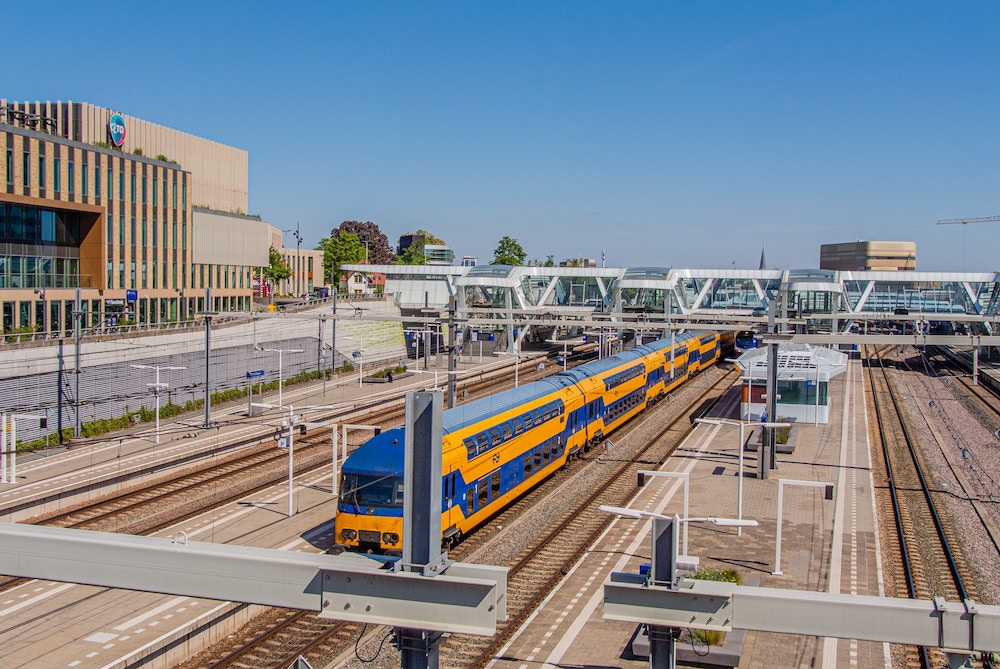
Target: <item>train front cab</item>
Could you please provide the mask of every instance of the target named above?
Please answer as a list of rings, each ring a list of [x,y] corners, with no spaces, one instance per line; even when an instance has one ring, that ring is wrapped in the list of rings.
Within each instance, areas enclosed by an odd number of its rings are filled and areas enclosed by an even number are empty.
[[[337,545],[364,552],[400,552],[402,547],[403,487],[404,434],[402,428],[395,428],[372,438],[352,454],[344,466],[339,484],[339,496],[337,508],[335,541]]]

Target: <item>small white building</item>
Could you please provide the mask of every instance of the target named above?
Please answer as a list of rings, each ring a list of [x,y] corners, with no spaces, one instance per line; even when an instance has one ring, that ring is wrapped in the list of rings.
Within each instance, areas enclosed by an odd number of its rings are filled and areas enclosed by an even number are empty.
[[[847,370],[848,356],[844,353],[824,347],[790,343],[778,345],[777,376],[777,415],[769,420],[789,420],[802,423],[828,423],[830,412],[829,380]],[[735,362],[742,374],[741,409],[741,420],[758,421],[766,408],[767,356],[767,346],[745,351]]]

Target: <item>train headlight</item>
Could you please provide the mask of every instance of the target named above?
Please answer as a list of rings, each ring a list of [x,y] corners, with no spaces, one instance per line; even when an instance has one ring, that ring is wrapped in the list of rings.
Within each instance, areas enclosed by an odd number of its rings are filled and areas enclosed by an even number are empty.
[[[357,538],[357,531],[353,529],[343,529],[341,532],[343,538],[348,541],[351,541]]]
[[[391,545],[396,545],[399,541],[399,534],[392,532],[386,532],[382,534],[382,542]]]

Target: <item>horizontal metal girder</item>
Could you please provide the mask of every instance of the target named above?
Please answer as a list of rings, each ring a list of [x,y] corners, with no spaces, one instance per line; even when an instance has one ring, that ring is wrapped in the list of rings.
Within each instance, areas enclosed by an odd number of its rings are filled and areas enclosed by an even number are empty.
[[[323,607],[320,617],[417,629],[427,629],[489,636],[496,632],[496,620],[506,618],[505,604],[497,600],[497,582],[451,575],[455,565],[450,565],[445,576],[428,577],[410,572],[394,572],[375,570],[356,573],[324,571]],[[507,569],[496,572],[505,582]],[[463,565],[468,568],[479,565]]]
[[[906,345],[921,346],[934,345],[960,347],[1000,346],[1000,336],[971,335],[878,334],[762,334],[757,337],[762,344],[801,343],[820,345],[853,344],[864,345]]]
[[[919,645],[965,651],[1000,651],[1000,607],[979,604],[918,600],[752,587],[705,581],[684,580],[677,589],[612,581],[606,581],[604,618],[670,627],[728,630],[737,629]]]
[[[484,635],[495,634],[497,615],[506,615],[502,601],[499,605],[497,592],[506,592],[506,570],[493,567],[481,571],[477,565],[463,565],[454,572],[427,578],[410,572],[393,573],[382,569],[381,564],[358,555],[317,555],[233,545],[187,542],[180,532],[177,540],[0,522],[0,573],[5,575],[317,611],[324,617],[413,628]],[[471,577],[480,574],[494,580]]]

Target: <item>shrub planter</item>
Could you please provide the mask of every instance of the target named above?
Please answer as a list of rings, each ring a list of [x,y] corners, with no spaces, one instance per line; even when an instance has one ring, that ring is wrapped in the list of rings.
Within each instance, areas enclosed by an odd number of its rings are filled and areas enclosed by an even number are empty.
[[[381,377],[367,376],[362,379],[362,383],[389,383],[388,377]],[[408,377],[413,376],[414,372],[407,372],[399,374],[393,374],[393,381],[399,380]]]
[[[746,636],[746,631],[737,629],[726,633],[725,642],[720,646],[708,646],[696,643],[693,647],[689,638],[683,637],[675,643],[676,661],[678,665],[707,668],[711,669],[737,667],[740,663],[740,659]],[[642,624],[637,627],[626,649],[626,654],[631,653],[631,659],[644,659],[649,657],[649,640],[646,625]],[[745,584],[751,586],[759,586],[759,579],[747,579]]]
[[[794,452],[797,440],[797,433],[798,425],[792,424],[787,442],[783,444],[776,442],[776,452],[782,454],[790,454]],[[751,430],[744,447],[744,451],[757,452],[760,446],[759,440],[762,428],[756,427]]]

